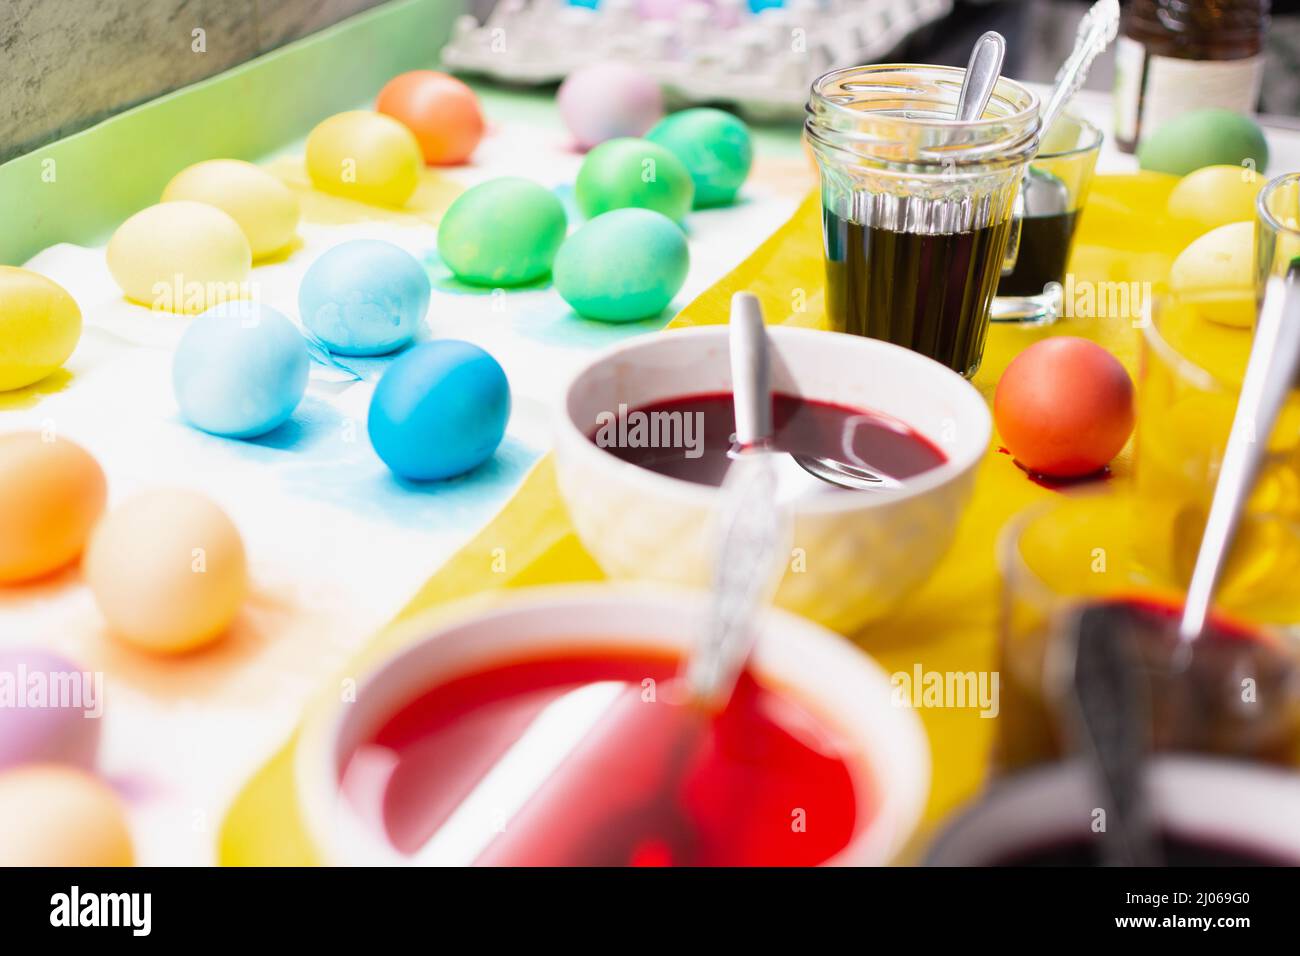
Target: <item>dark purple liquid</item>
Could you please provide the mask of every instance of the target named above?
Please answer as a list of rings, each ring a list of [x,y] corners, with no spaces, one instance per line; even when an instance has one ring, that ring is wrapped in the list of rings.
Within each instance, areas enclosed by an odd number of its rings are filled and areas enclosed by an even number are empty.
[[[720,485],[730,464],[735,424],[732,394],[716,393],[670,399],[628,412],[623,420],[624,428],[593,431],[591,440],[621,459],[667,476],[714,487]],[[947,456],[912,428],[890,416],[781,394],[773,395],[774,447],[780,451],[817,456],[866,467],[904,481],[944,463]],[[630,427],[633,422],[652,420],[657,414],[659,425],[637,434]],[[660,439],[658,448],[646,445],[646,439]],[[688,447],[687,439],[694,439],[695,448]]]
[[[997,287],[1009,231],[1009,221],[963,233],[928,235],[893,231],[847,221],[829,210],[823,210],[827,287],[826,307],[831,329],[899,344],[939,361],[967,378],[978,371],[986,338],[991,300]]]
[[[1034,296],[1042,294],[1047,284],[1063,282],[1077,220],[1076,211],[1054,215],[1023,218],[1021,225],[1021,234],[1015,267],[1009,274],[1002,276],[997,287],[997,294],[1003,296]]]

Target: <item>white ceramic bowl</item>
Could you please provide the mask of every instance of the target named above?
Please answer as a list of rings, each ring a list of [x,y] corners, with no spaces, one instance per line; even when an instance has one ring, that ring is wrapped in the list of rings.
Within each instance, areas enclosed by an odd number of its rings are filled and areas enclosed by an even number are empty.
[[[1155,819],[1161,829],[1175,836],[1225,848],[1257,853],[1267,859],[1300,866],[1300,773],[1279,767],[1217,758],[1172,755],[1155,758],[1151,769],[1149,794]],[[1071,842],[1101,839],[1092,829],[1097,798],[1086,767],[1079,760],[1047,765],[1004,779],[947,825],[931,846],[926,861],[929,865],[977,866],[989,865],[1039,849]]]
[[[793,507],[795,557],[777,592],[775,603],[845,633],[881,616],[928,577],[948,547],[971,492],[976,468],[990,443],[992,424],[988,407],[976,388],[943,365],[910,350],[867,338],[813,329],[769,328],[774,391],[885,413],[911,426],[947,454],[948,462],[907,481],[904,490],[817,495],[799,499]],[[592,442],[599,416],[678,397],[731,390],[727,326],[675,330],[623,343],[597,356],[568,385],[556,430],[556,457],[559,486],[582,542],[610,577],[706,587],[714,542],[711,521],[719,490],[656,473],[621,460]]]
[[[448,623],[443,610],[437,624],[416,620],[404,626],[408,646],[361,681],[354,703],[333,702],[311,712],[296,750],[296,786],[305,824],[322,861],[340,865],[409,864],[415,860],[396,851],[339,791],[340,774],[350,754],[400,707],[434,685],[484,667],[553,650],[558,654],[577,649],[635,649],[682,654],[701,624],[707,599],[699,593],[633,586],[583,585],[525,590],[500,604]],[[910,836],[924,809],[929,779],[929,750],[920,721],[910,709],[893,705],[889,677],[865,654],[842,638],[798,617],[770,610],[760,617],[752,666],[766,685],[783,689],[844,740],[854,775],[868,785],[859,789],[867,822],[830,864],[874,865],[888,862]]]

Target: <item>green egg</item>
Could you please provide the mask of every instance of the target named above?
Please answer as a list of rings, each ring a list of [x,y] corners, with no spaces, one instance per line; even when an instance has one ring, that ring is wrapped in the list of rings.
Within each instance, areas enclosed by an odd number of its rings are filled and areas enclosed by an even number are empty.
[[[664,118],[646,134],[646,139],[664,147],[674,154],[688,170],[695,186],[694,208],[703,208],[731,203],[749,174],[753,158],[753,148],[749,129],[741,119],[726,111],[712,108],[693,108],[674,113]]]
[[[554,280],[557,291],[580,316],[610,322],[625,322],[656,317],[666,308],[683,285],[689,268],[689,252],[684,234],[676,224],[662,214],[647,209],[627,208],[604,213],[586,223],[565,241],[554,261]]]
[[[446,211],[438,227],[437,246],[440,257],[459,279],[475,285],[507,287],[521,285],[542,278],[550,271],[557,252],[565,238],[567,223],[562,203],[552,192],[526,179],[515,177],[503,177],[476,185],[459,196]]]
[[[575,184],[576,201],[583,214],[590,218],[612,210],[631,207],[651,209],[677,221],[682,220],[692,207],[694,188],[690,174],[680,160],[663,146],[636,138],[617,138],[605,142],[591,150],[584,159]]]
[[[1251,118],[1235,112],[1218,108],[1206,108],[1182,114],[1168,121],[1142,140],[1137,152],[1141,169],[1182,176],[1202,167],[1214,165],[1241,165],[1253,161],[1255,171],[1263,173],[1268,163],[1268,147],[1262,130]]]

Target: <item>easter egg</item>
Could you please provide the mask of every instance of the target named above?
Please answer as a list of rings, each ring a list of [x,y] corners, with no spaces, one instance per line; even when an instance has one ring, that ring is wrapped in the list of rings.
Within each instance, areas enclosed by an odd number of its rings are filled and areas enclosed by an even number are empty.
[[[1170,194],[1167,207],[1169,214],[1198,235],[1226,224],[1254,219],[1256,200],[1266,181],[1264,177],[1244,167],[1233,165],[1216,165],[1199,168],[1180,179]]]
[[[444,73],[430,70],[416,70],[401,74],[388,82],[379,93],[375,109],[400,121],[415,135],[426,164],[453,165],[466,162],[483,136],[485,124],[477,97],[465,83]]]
[[[1178,255],[1170,269],[1170,289],[1186,304],[1194,307],[1201,316],[1211,321],[1231,326],[1248,327],[1253,324],[1256,313],[1256,295],[1254,253],[1255,226],[1253,222],[1244,221],[1218,227],[1197,238]]]
[[[575,183],[575,195],[579,207],[588,218],[619,208],[636,207],[652,209],[676,221],[682,220],[693,206],[694,187],[690,174],[678,158],[661,145],[641,139],[621,138],[605,142],[588,153],[581,166]]]
[[[648,318],[661,314],[684,283],[689,268],[689,250],[682,230],[666,217],[652,210],[629,208],[607,212],[587,222],[566,240],[555,260],[554,273],[555,288],[580,316],[617,323]]]
[[[1137,150],[1137,155],[1141,169],[1164,172],[1181,176],[1206,166],[1251,164],[1256,172],[1263,173],[1268,164],[1269,154],[1267,143],[1260,127],[1249,117],[1222,108],[1206,108],[1183,113],[1171,119],[1143,138]]]
[[[332,352],[350,357],[386,354],[409,344],[427,313],[432,285],[422,264],[402,248],[382,240],[356,239],[332,247],[315,260],[303,277],[299,289],[299,311],[304,326]]]
[[[299,217],[299,203],[293,192],[277,177],[253,164],[233,159],[216,159],[198,163],[177,174],[163,190],[162,201],[190,200],[209,204],[222,210],[234,219],[246,236],[254,261],[281,250],[295,238]]]
[[[1127,441],[1134,424],[1134,391],[1131,379],[1119,361],[1101,346],[1085,339],[1065,336],[1043,339],[1025,349],[1007,367],[998,383],[994,403],[994,416],[1001,439],[1020,464],[1033,473],[1059,478],[1078,477],[1094,473],[1111,461]]]
[[[694,185],[694,205],[697,209],[731,203],[750,172],[753,158],[753,149],[749,129],[741,119],[726,111],[712,108],[693,108],[674,113],[666,117],[652,128],[645,138],[664,147],[674,154],[688,170]]]
[[[245,297],[252,258],[250,243],[239,225],[228,213],[209,204],[178,199],[149,207],[128,218],[112,235],[106,253],[108,267],[113,277],[129,299],[158,310],[196,314],[224,301]]]
[[[83,770],[61,765],[36,764],[13,768],[0,774],[0,867],[107,867],[132,866],[134,855],[126,813],[118,796],[104,783]]]
[[[293,323],[279,311],[258,303],[243,301],[221,305],[200,315],[185,332],[173,357],[173,389],[182,414],[189,423],[209,433],[232,438],[246,438],[264,434],[286,421],[302,399],[307,385],[310,361],[305,341]]]
[[[567,222],[563,206],[558,197],[538,184],[518,177],[503,177],[476,185],[459,196],[447,210],[438,225],[438,253],[445,263],[462,280],[476,285],[509,287],[524,284],[541,278],[550,272],[555,255],[565,237]]]
[[[421,481],[447,479],[464,473],[489,460],[502,440],[510,414],[510,389],[503,369],[491,355],[474,345],[460,340],[444,339],[418,345],[394,361],[377,384],[369,409],[368,432],[377,454],[396,475],[407,480]]]
[[[62,763],[89,769],[93,766],[98,745],[102,711],[102,679],[97,684],[92,674],[88,680],[83,669],[57,654],[38,648],[0,649],[0,772],[21,764],[42,763]]]
[[[331,116],[316,126],[309,135],[306,144],[306,166],[314,187],[324,192],[375,205],[395,207],[403,206],[416,191],[424,159],[417,138],[404,124],[387,115],[366,111],[350,111]]]
[[[100,466],[88,452],[69,439],[25,431],[0,434],[0,584],[32,579],[64,567],[80,555],[106,501],[107,482]]]
[[[56,283],[40,274],[25,269],[0,265],[0,392],[21,388],[41,380],[60,367],[74,351],[81,335],[82,319],[78,305],[69,293]]]
[[[568,75],[557,93],[557,101],[562,120],[580,149],[589,149],[610,139],[642,136],[664,115],[663,96],[658,82],[646,73],[626,64],[614,62],[601,62],[580,67]]]
[[[85,576],[110,630],[119,638],[138,649],[160,653],[180,653],[211,643],[227,629],[243,602],[248,587],[245,551],[238,531],[226,513],[203,494],[181,489],[160,489],[139,494],[110,511],[93,533],[84,560]]]

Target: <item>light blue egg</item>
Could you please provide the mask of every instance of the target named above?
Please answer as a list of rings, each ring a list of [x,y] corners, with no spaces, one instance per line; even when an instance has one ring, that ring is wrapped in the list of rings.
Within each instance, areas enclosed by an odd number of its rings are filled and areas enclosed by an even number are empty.
[[[304,396],[310,365],[306,343],[298,329],[285,315],[266,305],[248,301],[233,301],[216,306],[197,317],[183,335],[173,359],[173,389],[183,417],[195,427],[223,437],[248,438],[267,433],[287,420]]]
[[[410,343],[427,311],[431,293],[429,278],[420,262],[400,247],[380,240],[360,239],[344,242],[326,251],[308,269],[299,287],[299,309],[303,325],[333,353],[348,356],[384,355]]]
[[[377,454],[394,473],[404,479],[419,481],[445,479],[468,472],[491,457],[503,438],[510,413],[511,401],[507,377],[498,362],[487,352],[469,342],[447,339],[423,343],[395,359],[382,376],[371,399],[367,430]]]

